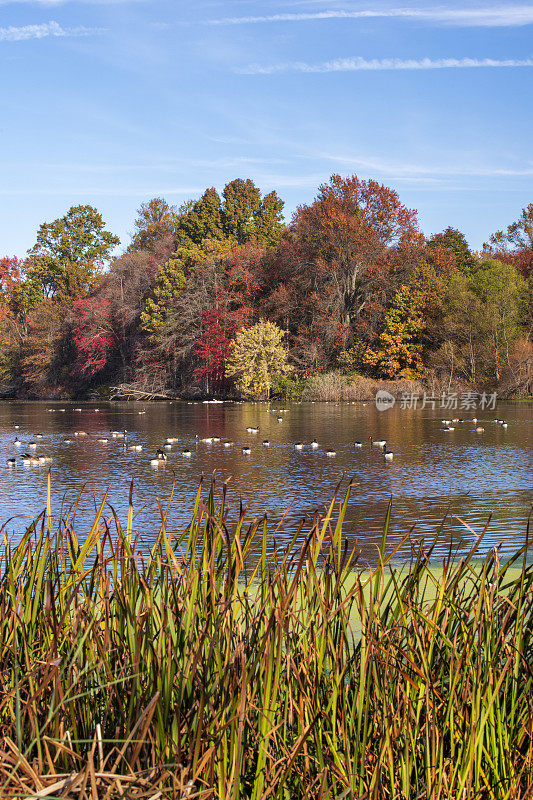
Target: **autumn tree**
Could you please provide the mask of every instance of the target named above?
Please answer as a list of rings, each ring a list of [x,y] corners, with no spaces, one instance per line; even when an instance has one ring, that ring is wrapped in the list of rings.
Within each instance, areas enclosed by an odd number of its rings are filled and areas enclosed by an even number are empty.
[[[177,221],[176,208],[172,206],[162,197],[155,197],[141,205],[137,211],[137,216],[134,222],[135,231],[128,249],[133,252],[145,251],[154,252],[164,240],[174,235]]]
[[[214,306],[203,309],[199,316],[200,336],[195,340],[194,351],[200,362],[199,366],[195,370],[195,376],[205,379],[207,394],[211,391],[220,392],[224,387],[227,360],[230,354],[239,319],[239,314],[229,309],[223,294],[218,291]]]
[[[442,280],[438,278],[433,267],[424,262],[418,265],[410,283],[399,289],[385,318],[377,349],[369,348],[365,354],[365,363],[376,370],[379,375],[388,378],[402,378],[413,379],[422,377],[426,370],[425,355],[428,342],[426,334],[430,319],[435,317],[441,311],[441,300],[444,287]]]
[[[39,229],[36,242],[29,252],[31,265],[28,274],[30,278],[40,284],[46,296],[60,301],[69,303],[85,294],[94,284],[95,278],[103,266],[109,259],[113,248],[119,244],[120,239],[105,229],[105,224],[99,212],[91,206],[77,206],[71,208],[64,217],[57,219],[51,223],[43,223]]]
[[[273,378],[287,373],[292,368],[287,363],[287,352],[282,344],[284,333],[273,323],[262,320],[250,328],[242,328],[236,335],[226,366],[226,375],[235,378],[236,386],[241,395],[246,398],[252,398],[269,397]]]
[[[422,247],[423,238],[418,228],[416,213],[402,205],[396,192],[371,180],[361,180],[355,175],[343,180],[339,175],[333,175],[329,183],[319,187],[319,194],[311,205],[298,207],[293,219],[293,231],[304,262],[323,276],[331,296],[331,306],[337,310],[342,321],[349,325],[357,325],[369,301],[379,299],[381,287],[398,261],[398,251],[409,252],[410,248]]]

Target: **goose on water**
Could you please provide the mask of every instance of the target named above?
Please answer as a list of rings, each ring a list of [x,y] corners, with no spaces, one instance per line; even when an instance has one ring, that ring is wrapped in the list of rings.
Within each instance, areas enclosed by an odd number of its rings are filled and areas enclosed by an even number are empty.
[[[326,451],[326,455],[329,457],[333,457],[336,456],[336,451],[333,449],[327,449]]]
[[[311,444],[311,448],[315,449],[319,447],[319,444],[316,438],[312,440]]]
[[[133,451],[139,452],[142,451],[143,447],[142,445],[138,444],[136,445],[132,445],[128,447],[128,450]]]
[[[372,436],[369,436],[369,438],[371,446],[374,446],[383,448],[386,444],[386,440],[374,440]]]
[[[270,441],[268,439],[264,439],[266,440],[263,440],[262,445],[265,447],[269,447],[270,445]]]
[[[29,442],[28,445],[28,447],[32,449],[36,449],[37,445],[35,442]]]
[[[247,427],[247,432],[255,434],[259,433],[259,427]]]
[[[154,466],[158,466],[161,464],[165,463],[167,460],[167,456],[162,449],[158,449],[156,453],[156,457],[153,459],[151,459],[150,464]]]
[[[456,429],[452,426],[445,426],[440,429],[443,431],[453,431]]]
[[[479,434],[484,433],[485,429],[482,427],[476,427],[475,432]]]
[[[16,463],[16,459],[12,457],[10,458],[8,458],[7,461],[8,466],[14,466]]]
[[[354,447],[357,448],[362,448],[362,442],[360,441],[355,441],[354,443]]]
[[[303,449],[303,444],[302,442],[298,442],[294,444],[295,449],[299,450]]]
[[[228,448],[234,445],[233,441],[225,441],[223,444],[224,447],[227,448]]]
[[[386,446],[383,446],[383,451],[384,459],[388,461],[392,461],[393,459],[393,452],[389,450],[387,450]]]
[[[101,437],[103,438],[97,438],[97,442],[103,444],[107,444],[109,440],[106,438]],[[66,442],[70,442],[72,440],[65,440]]]
[[[251,454],[251,447],[247,445],[246,445],[242,447],[242,453],[247,455],[250,454]]]
[[[21,441],[20,441],[17,436],[14,441],[14,444],[16,447],[20,447],[21,445]]]
[[[190,457],[191,455],[191,451],[188,449],[184,449],[183,451],[182,449],[181,455],[185,457]]]

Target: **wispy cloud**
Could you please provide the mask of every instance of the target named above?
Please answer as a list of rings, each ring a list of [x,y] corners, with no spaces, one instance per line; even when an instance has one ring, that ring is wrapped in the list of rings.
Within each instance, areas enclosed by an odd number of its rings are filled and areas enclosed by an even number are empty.
[[[76,2],[90,4],[104,4],[108,5],[121,3],[144,2],[147,0],[0,0],[0,5],[25,5],[48,6],[46,7],[64,5],[70,2]]]
[[[316,12],[280,13],[271,15],[255,16],[228,17],[208,20],[205,24],[214,25],[235,25],[286,22],[296,22],[344,19],[357,19],[393,18],[459,26],[498,27],[512,27],[533,24],[533,5],[524,5],[520,6],[504,6],[472,9],[464,8],[411,8],[371,9],[353,11],[345,10],[329,10]]]
[[[94,35],[105,31],[101,28],[95,28],[79,27],[65,28],[54,21],[46,23],[29,25],[16,27],[14,26],[0,28],[0,42],[19,42],[34,39],[76,37]]]
[[[361,71],[395,71],[453,69],[529,67],[533,67],[533,58],[519,59],[494,59],[490,58],[480,59],[475,58],[407,59],[392,58],[374,59],[367,59],[360,57],[348,57],[314,64],[300,61],[280,63],[269,65],[252,64],[237,70],[238,73],[248,75],[266,75],[291,72],[306,73],[327,73]]]
[[[429,178],[435,180],[448,177],[478,177],[485,178],[528,177],[533,175],[533,163],[522,166],[512,167],[490,165],[473,166],[454,163],[450,165],[428,164],[416,164],[404,162],[393,162],[377,158],[370,158],[340,154],[318,153],[314,154],[315,159],[323,159],[330,162],[342,165],[346,168],[356,169],[375,174],[385,175],[399,179],[422,179]]]

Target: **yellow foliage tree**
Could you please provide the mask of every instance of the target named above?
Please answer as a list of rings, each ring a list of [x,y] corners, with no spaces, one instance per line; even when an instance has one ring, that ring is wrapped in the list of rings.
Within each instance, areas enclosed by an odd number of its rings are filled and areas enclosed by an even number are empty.
[[[425,372],[424,356],[425,334],[429,320],[440,311],[444,287],[444,283],[436,274],[432,266],[423,261],[416,270],[410,283],[401,287],[396,294],[385,320],[376,351],[368,348],[364,359],[367,365],[375,368],[380,377],[415,379],[423,376]]]
[[[273,378],[289,372],[292,368],[287,363],[287,352],[281,343],[284,333],[276,324],[261,319],[257,324],[249,328],[243,328],[237,334],[232,346],[232,350],[226,364],[226,375],[236,379],[236,386],[241,395],[246,398],[252,398],[269,397]]]

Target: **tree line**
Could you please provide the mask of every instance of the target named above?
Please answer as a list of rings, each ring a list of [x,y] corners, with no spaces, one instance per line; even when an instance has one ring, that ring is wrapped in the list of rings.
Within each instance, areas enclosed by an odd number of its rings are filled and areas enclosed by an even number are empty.
[[[416,211],[403,205],[397,192],[372,180],[333,175],[310,204],[299,206],[288,224],[283,221],[283,202],[275,191],[263,195],[252,180],[235,179],[220,193],[209,187],[200,198],[176,208],[160,196],[140,205],[130,243],[120,255],[114,256],[119,241],[93,206],[74,206],[61,218],[41,225],[26,258],[6,257],[0,260],[0,385],[3,395],[32,397],[75,396],[105,391],[111,384],[126,383],[153,391],[168,391],[188,396],[239,394],[246,397],[264,396],[272,392],[296,399],[310,379],[327,373],[391,380],[419,380],[434,391],[492,387],[509,394],[530,395],[533,387],[533,203],[523,210],[515,222],[491,235],[481,252],[472,252],[462,232],[451,227],[426,239],[420,228]]]

